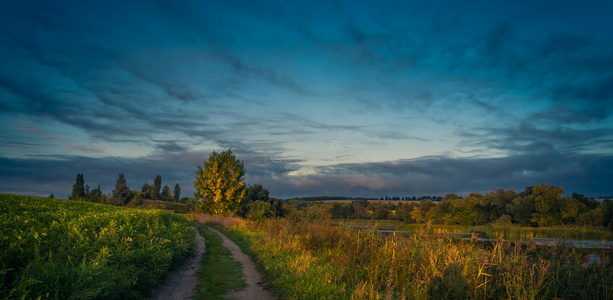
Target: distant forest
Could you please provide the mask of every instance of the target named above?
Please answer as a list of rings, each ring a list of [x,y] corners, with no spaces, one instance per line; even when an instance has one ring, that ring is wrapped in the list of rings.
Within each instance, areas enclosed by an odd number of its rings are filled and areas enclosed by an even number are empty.
[[[422,223],[429,222],[433,224],[478,225],[491,223],[496,224],[518,224],[525,226],[577,225],[586,226],[607,226],[613,230],[613,201],[607,199],[603,201],[597,201],[574,192],[571,197],[562,197],[565,193],[561,187],[542,184],[525,188],[524,191],[518,192],[512,190],[496,189],[485,194],[473,193],[465,198],[461,198],[454,194],[448,194],[439,201],[425,200],[418,202],[400,202],[396,204],[388,202],[372,202],[362,199],[356,199],[349,203],[324,203],[316,206],[304,207],[307,215],[316,215],[320,217],[336,219],[384,219],[399,220],[408,223]],[[327,197],[309,197],[300,200],[331,200]],[[339,196],[337,200],[351,200]],[[296,203],[293,207],[301,207]]]
[[[343,200],[372,200],[395,201],[418,201],[425,200],[442,201],[444,197],[438,196],[422,196],[418,197],[414,196],[410,197],[411,196],[399,197],[397,196],[393,197],[387,196],[378,198],[376,197],[372,198],[356,197],[330,196],[313,196],[311,197],[300,197],[288,199],[287,200],[317,201]]]
[[[84,174],[77,174],[75,183],[73,185],[71,194],[68,198],[72,200],[76,200],[117,205],[125,205],[132,200],[137,204],[142,204],[142,199],[147,199],[185,203],[189,199],[185,197],[181,198],[181,188],[178,182],[175,185],[173,190],[167,185],[162,186],[162,179],[160,175],[156,175],[152,184],[144,183],[140,191],[131,190],[127,185],[125,174],[120,173],[116,181],[115,189],[110,194],[104,194],[99,185],[95,189],[90,189],[89,185],[85,184]],[[49,197],[53,198],[55,197],[52,193]]]

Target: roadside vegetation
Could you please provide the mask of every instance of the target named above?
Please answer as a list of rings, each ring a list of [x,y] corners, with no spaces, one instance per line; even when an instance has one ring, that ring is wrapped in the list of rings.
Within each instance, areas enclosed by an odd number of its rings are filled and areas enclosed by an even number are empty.
[[[501,239],[492,243],[480,243],[468,241],[452,241],[448,236],[433,234],[432,229],[424,229],[416,235],[406,236],[381,234],[371,230],[335,226],[329,222],[291,221],[287,219],[271,219],[260,225],[250,222],[218,219],[219,223],[229,227],[234,234],[229,237],[249,241],[252,254],[265,270],[273,290],[284,299],[549,299],[554,298],[577,299],[610,299],[613,295],[613,274],[611,250],[603,249],[596,253],[589,253],[563,245],[555,247],[542,247],[529,243],[512,243]]]
[[[165,278],[168,271],[182,263],[192,253],[195,244],[193,231],[185,218],[166,211],[157,210],[143,211],[92,203],[0,194],[0,298],[7,299],[72,299],[120,299],[141,298],[147,295]]]

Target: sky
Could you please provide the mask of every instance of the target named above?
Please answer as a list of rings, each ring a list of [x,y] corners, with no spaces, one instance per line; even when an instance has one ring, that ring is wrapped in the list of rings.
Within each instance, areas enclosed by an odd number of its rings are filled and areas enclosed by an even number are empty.
[[[91,188],[100,185],[105,194],[113,190],[118,173],[125,173],[129,188],[137,190],[160,174],[165,185],[181,184],[183,196],[191,197],[196,172],[211,152],[231,149],[246,166],[246,184],[262,183],[274,197],[286,198],[319,195],[361,197],[466,194],[502,188],[520,191],[527,186],[545,183],[590,196],[613,195],[613,2],[607,1],[163,1],[8,1],[3,1],[0,18],[0,192],[67,198],[79,172]]]

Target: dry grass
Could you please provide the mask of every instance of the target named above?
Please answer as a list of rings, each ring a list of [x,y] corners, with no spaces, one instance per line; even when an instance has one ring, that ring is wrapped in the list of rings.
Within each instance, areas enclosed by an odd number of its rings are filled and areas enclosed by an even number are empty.
[[[201,223],[217,223],[222,225],[227,228],[247,228],[247,220],[237,217],[224,216],[220,215],[216,215],[204,214],[200,213],[198,214],[191,214],[187,216],[189,220],[193,220],[197,221]]]
[[[252,240],[252,249],[272,280],[272,284],[283,298],[294,299],[508,299],[548,299],[555,298],[578,299],[611,299],[613,287],[613,274],[611,253],[602,251],[595,263],[587,263],[585,254],[569,247],[544,248],[506,242],[502,240],[489,245],[475,242],[454,242],[448,237],[429,234],[420,234],[410,237],[377,234],[371,230],[340,227],[322,221],[312,222],[277,219],[268,221],[262,230],[239,225],[234,229]],[[221,221],[231,224],[237,221]]]

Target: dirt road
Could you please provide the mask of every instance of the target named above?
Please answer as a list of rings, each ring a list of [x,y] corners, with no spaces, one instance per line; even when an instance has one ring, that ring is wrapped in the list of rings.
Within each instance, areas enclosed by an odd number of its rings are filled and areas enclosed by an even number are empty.
[[[203,239],[195,228],[194,230],[197,242],[197,256],[191,259],[180,269],[173,272],[168,275],[166,282],[159,286],[156,292],[148,299],[155,300],[174,300],[193,299],[196,295],[196,287],[199,279],[195,275],[195,271],[199,266],[199,262],[203,253],[205,252],[205,245]]]
[[[222,237],[222,245],[230,250],[234,259],[238,261],[242,264],[242,269],[246,282],[248,286],[241,290],[232,292],[225,297],[229,299],[243,299],[264,300],[275,299],[268,291],[263,289],[263,282],[261,274],[257,270],[249,256],[245,255],[237,245],[226,237],[226,236],[214,228],[208,227],[208,229]]]

